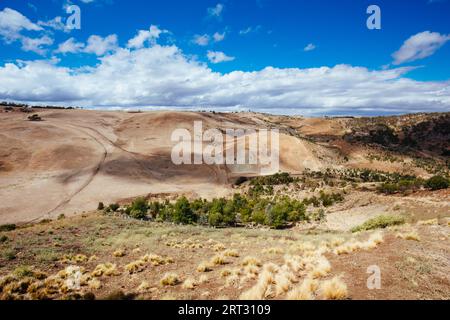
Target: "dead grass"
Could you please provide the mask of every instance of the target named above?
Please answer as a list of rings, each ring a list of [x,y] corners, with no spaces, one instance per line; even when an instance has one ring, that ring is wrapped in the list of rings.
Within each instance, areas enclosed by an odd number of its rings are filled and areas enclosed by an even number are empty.
[[[331,279],[323,282],[322,283],[320,289],[322,295],[324,299],[331,300],[342,300],[348,298],[348,289],[346,284],[342,281],[340,277],[335,277]]]
[[[174,286],[180,283],[180,281],[179,276],[175,273],[166,273],[160,281],[160,284],[163,286]]]

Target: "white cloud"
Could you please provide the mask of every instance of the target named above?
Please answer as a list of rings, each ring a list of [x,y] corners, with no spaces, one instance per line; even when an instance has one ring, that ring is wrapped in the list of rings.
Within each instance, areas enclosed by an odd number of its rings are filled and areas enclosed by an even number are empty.
[[[83,43],[78,42],[72,37],[67,40],[59,45],[57,50],[54,52],[63,54],[72,53],[77,53],[82,52],[85,46]]]
[[[425,31],[412,36],[406,40],[400,49],[392,55],[394,59],[394,64],[397,65],[421,59],[428,57],[432,55],[450,39],[450,35],[442,35],[436,32]]]
[[[153,45],[155,44],[157,39],[159,39],[160,35],[164,33],[168,33],[168,31],[166,30],[162,30],[158,27],[154,25],[151,25],[149,30],[139,30],[137,35],[133,38],[128,41],[128,43],[127,47],[137,49],[144,47],[145,43],[148,42]]]
[[[222,52],[218,51],[208,51],[207,53],[207,57],[210,62],[215,64],[223,62],[233,61],[236,58],[234,57],[228,56]]]
[[[215,7],[209,8],[208,9],[208,16],[213,17],[220,18],[222,14],[224,9],[224,5],[220,3],[218,3]]]
[[[118,42],[117,35],[113,34],[103,38],[102,37],[97,35],[93,35],[88,38],[87,44],[83,52],[96,54],[98,56],[102,56],[105,54],[115,50],[118,48]]]
[[[22,37],[21,40],[22,46],[22,50],[34,52],[40,55],[44,55],[46,53],[47,49],[43,47],[52,45],[54,41],[53,39],[47,36],[42,36],[44,37],[36,38]]]
[[[55,30],[67,32],[69,32],[71,31],[62,20],[62,17],[58,16],[48,21],[38,21],[37,25],[38,24],[40,26],[51,28]]]
[[[193,42],[198,45],[201,46],[207,46],[209,43],[210,39],[209,35],[205,34],[203,35],[195,35],[193,39]]]
[[[9,8],[4,8],[0,13],[0,36],[5,40],[9,42],[17,40],[21,37],[20,33],[22,30],[33,31],[39,31],[43,30],[43,28],[32,22],[26,17],[19,12]]]
[[[221,33],[217,32],[215,32],[213,36],[214,41],[216,42],[220,42],[224,40],[225,38],[225,32]]]
[[[258,32],[261,28],[261,26],[259,25],[255,27],[253,27],[251,26],[245,29],[240,30],[239,33],[241,35],[246,35],[252,33],[254,33]]]
[[[450,107],[450,82],[414,81],[403,76],[412,68],[400,68],[372,71],[365,68],[346,65],[304,69],[293,68],[287,69],[268,67],[262,70],[250,72],[238,71],[223,74],[212,71],[208,66],[188,57],[176,46],[162,46],[157,44],[151,47],[134,50],[119,48],[110,55],[100,57],[98,65],[82,69],[61,67],[50,61],[41,60],[6,64],[0,67],[0,98],[37,103],[50,103],[68,105],[115,107],[145,106],[181,108],[203,108],[208,107],[224,110],[252,109],[267,112],[291,114],[368,114],[437,111],[448,111]]]
[[[307,45],[304,49],[305,52],[311,51],[316,49],[316,46],[313,44],[311,43]]]

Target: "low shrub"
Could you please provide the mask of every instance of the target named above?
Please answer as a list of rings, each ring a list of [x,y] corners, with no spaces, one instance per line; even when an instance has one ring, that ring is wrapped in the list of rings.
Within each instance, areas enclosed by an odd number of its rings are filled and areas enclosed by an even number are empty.
[[[356,232],[376,229],[389,227],[390,226],[400,225],[404,223],[405,223],[405,219],[401,217],[395,216],[386,215],[382,215],[375,218],[371,219],[367,221],[361,225],[352,229],[351,232]]]

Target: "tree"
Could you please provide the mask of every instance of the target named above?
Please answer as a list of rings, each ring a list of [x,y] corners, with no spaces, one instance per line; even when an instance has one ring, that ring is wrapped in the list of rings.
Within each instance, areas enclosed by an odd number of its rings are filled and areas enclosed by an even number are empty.
[[[193,211],[190,206],[189,200],[185,197],[184,196],[180,198],[179,198],[175,204],[173,210],[172,214],[172,218],[173,222],[183,224],[192,224],[196,222],[197,220],[197,216]]]

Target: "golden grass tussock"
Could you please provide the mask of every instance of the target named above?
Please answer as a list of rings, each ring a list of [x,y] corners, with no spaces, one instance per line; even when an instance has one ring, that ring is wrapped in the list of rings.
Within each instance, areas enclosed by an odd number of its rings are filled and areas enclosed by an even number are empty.
[[[133,274],[141,272],[145,269],[146,265],[146,262],[143,260],[137,260],[132,262],[131,262],[124,267],[126,271],[130,274]]]
[[[402,233],[397,233],[396,237],[399,238],[406,240],[416,241],[420,241],[421,239],[417,232],[415,231],[410,231],[412,232]]]
[[[283,272],[284,273],[277,273],[275,276],[274,280],[276,285],[275,292],[276,296],[278,296],[285,293],[289,291],[292,285],[292,283],[290,279],[290,275],[287,274]]]
[[[315,293],[317,290],[319,286],[319,282],[317,280],[309,278],[305,278],[300,286],[297,287],[287,293],[286,298],[288,300],[314,300],[315,298]]]
[[[151,289],[151,285],[147,281],[143,281],[138,287],[137,290],[139,293],[143,293],[147,292]]]
[[[202,275],[199,277],[198,284],[208,283],[207,282],[209,281],[209,277],[206,275]]]
[[[212,266],[210,262],[204,262],[206,261],[202,262],[198,265],[196,270],[198,271],[196,272],[208,272],[212,271]]]
[[[184,289],[193,290],[199,284],[195,281],[196,280],[192,278],[188,278],[183,282],[182,287]]]
[[[175,273],[166,273],[162,278],[159,283],[163,286],[174,286],[180,283],[180,280],[177,274]]]
[[[229,269],[226,268],[220,271],[220,276],[223,278],[225,278],[231,275],[232,275],[233,271]]]
[[[139,259],[147,263],[151,263],[153,266],[157,266],[169,264],[174,262],[174,259],[170,257],[163,257],[159,255],[155,254],[147,254]]]
[[[260,274],[260,275],[257,282],[253,287],[246,291],[241,294],[240,297],[241,300],[261,300],[265,298],[267,290],[268,290],[269,286],[275,282],[275,280],[272,273],[266,270]]]
[[[419,225],[438,225],[439,223],[437,218],[433,219],[418,221],[417,225],[418,224]]]
[[[248,256],[244,258],[242,262],[242,266],[252,266],[261,267],[262,265],[261,261],[260,260],[256,258],[251,256]]]
[[[113,252],[113,256],[116,257],[123,257],[127,254],[126,253],[124,249],[117,249],[117,250]]]
[[[222,251],[224,251],[226,249],[225,245],[221,243],[218,243],[213,246],[213,250],[217,252]]]
[[[273,263],[267,263],[263,265],[263,270],[266,270],[272,273],[275,273],[279,271],[280,269],[281,268],[277,265]]]
[[[308,259],[295,255],[285,255],[284,257],[285,265],[290,268],[290,269],[296,273],[300,272],[300,271],[305,269],[306,265],[306,262],[304,262]]]
[[[262,253],[267,254],[283,254],[284,252],[285,251],[281,248],[277,247],[270,247],[272,248],[263,249]]]
[[[230,257],[234,257],[236,258],[240,256],[238,252],[237,251],[237,250],[228,249],[223,252],[224,257],[225,256]]]
[[[217,255],[213,257],[210,262],[213,265],[224,265],[228,263],[223,255]]]
[[[83,263],[87,261],[88,261],[88,257],[86,255],[80,254],[74,255],[66,254],[66,256],[65,254],[61,260],[61,263],[64,263],[69,264],[67,263],[74,264]]]
[[[329,300],[342,300],[348,298],[348,289],[346,284],[342,281],[340,277],[334,277],[333,279],[327,280],[323,282],[322,283],[320,287],[320,291],[323,298]]]
[[[316,261],[315,265],[310,273],[311,277],[316,279],[317,278],[325,277],[327,275],[331,272],[331,266],[328,260],[323,256],[319,256]]]
[[[101,289],[102,285],[100,281],[97,279],[92,279],[88,281],[87,284],[90,289],[96,290]]]
[[[244,267],[244,272],[248,277],[253,278],[257,276],[260,272],[260,268],[254,265],[246,265],[248,266]]]
[[[117,268],[116,264],[108,263],[103,263],[105,264],[100,264],[95,267],[91,274],[93,277],[110,276],[116,276],[120,274],[120,273],[117,269]]]
[[[238,275],[234,274],[231,275],[226,278],[225,285],[225,287],[231,287],[238,288],[240,284],[240,277]]]

